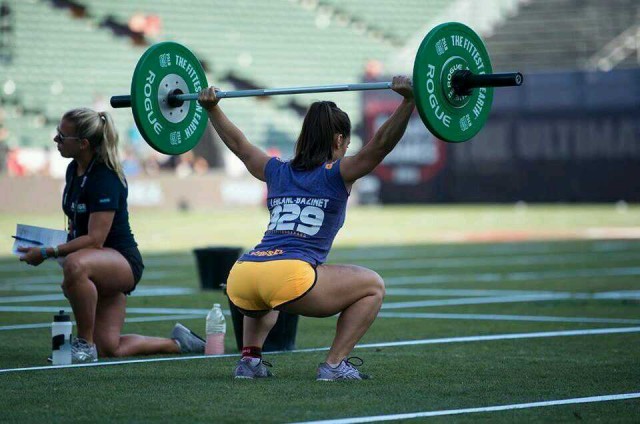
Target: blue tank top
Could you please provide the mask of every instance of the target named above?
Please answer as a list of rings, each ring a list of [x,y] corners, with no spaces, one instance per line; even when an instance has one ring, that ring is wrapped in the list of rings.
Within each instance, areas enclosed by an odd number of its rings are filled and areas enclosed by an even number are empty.
[[[340,161],[328,162],[310,171],[299,171],[292,168],[290,162],[284,162],[274,157],[269,160],[265,167],[265,177],[268,189],[267,204],[271,218],[261,243],[252,250],[242,255],[239,260],[258,262],[285,259],[300,259],[314,266],[324,263],[337,233],[344,223],[346,210],[346,205],[349,194],[340,173]]]

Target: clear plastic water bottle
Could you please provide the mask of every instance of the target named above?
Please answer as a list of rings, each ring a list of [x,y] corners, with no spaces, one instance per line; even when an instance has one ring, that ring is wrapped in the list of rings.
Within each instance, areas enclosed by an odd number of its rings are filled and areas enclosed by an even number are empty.
[[[72,363],[71,346],[72,323],[69,315],[64,313],[64,310],[60,310],[59,314],[54,315],[52,326],[52,365],[67,365]]]
[[[224,339],[226,331],[226,322],[220,304],[216,303],[208,314],[206,320],[206,338],[205,355],[215,355],[224,353]]]

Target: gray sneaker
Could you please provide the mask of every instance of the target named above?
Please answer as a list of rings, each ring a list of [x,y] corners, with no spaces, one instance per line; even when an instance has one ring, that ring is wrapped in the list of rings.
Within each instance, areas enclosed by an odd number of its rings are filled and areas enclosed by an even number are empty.
[[[351,357],[341,361],[339,365],[335,368],[333,368],[326,363],[319,364],[317,371],[317,381],[353,380],[360,380],[369,379],[369,376],[360,372],[355,367],[363,365],[363,360],[357,357]],[[361,362],[357,365],[351,362],[352,359],[356,359]]]
[[[206,341],[200,337],[185,326],[177,322],[171,333],[171,338],[177,342],[182,353],[204,353]]]
[[[72,342],[71,348],[72,362],[73,364],[98,362],[97,350],[95,344],[90,344],[85,340],[81,338],[74,338]]]
[[[251,365],[251,357],[246,357],[239,360],[235,369],[234,374],[234,378],[239,379],[246,379],[263,378],[272,377],[272,373],[266,367],[272,367],[271,364],[262,360],[256,365]]]

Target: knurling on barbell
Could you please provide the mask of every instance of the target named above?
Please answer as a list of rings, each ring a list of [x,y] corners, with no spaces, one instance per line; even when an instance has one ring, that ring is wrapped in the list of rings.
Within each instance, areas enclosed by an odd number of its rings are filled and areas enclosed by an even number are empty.
[[[439,25],[430,31],[423,40],[415,58],[413,72],[413,87],[417,110],[424,124],[435,137],[448,142],[461,142],[469,140],[481,130],[489,116],[495,87],[520,86],[523,82],[523,76],[519,73],[493,74],[489,55],[480,37],[469,27],[460,23],[451,22]],[[199,61],[189,49],[175,42],[163,42],[151,46],[141,57],[134,71],[131,84],[131,94],[111,97],[111,107],[131,107],[136,124],[143,138],[157,151],[167,154],[181,154],[195,147],[204,133],[208,117],[196,100],[200,91],[208,86],[205,73]],[[391,82],[362,83],[216,92],[219,98],[253,97],[292,94],[390,89]]]

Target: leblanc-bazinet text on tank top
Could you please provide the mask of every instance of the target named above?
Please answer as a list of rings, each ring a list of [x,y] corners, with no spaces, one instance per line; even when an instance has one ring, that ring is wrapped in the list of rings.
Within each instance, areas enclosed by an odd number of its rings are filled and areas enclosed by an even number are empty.
[[[271,158],[265,168],[265,177],[268,189],[267,206],[270,212],[270,221],[261,242],[253,250],[241,256],[240,261],[264,261],[286,259],[300,259],[315,266],[325,262],[334,239],[345,220],[346,205],[349,194],[339,171],[340,161],[328,162],[310,171],[298,171],[292,168],[289,162],[284,162],[277,158]]]

